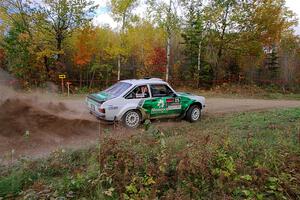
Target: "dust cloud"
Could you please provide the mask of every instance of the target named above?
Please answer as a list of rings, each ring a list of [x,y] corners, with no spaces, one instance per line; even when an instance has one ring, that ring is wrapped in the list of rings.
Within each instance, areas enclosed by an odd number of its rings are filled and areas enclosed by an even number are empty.
[[[20,156],[24,154],[37,156],[49,153],[49,151],[66,145],[77,145],[76,141],[80,141],[80,146],[86,137],[93,138],[97,137],[98,124],[96,120],[90,116],[84,106],[84,102],[78,104],[77,100],[75,104],[71,99],[63,99],[55,94],[57,93],[52,93],[53,89],[53,84],[50,89],[40,90],[25,93],[17,89],[10,84],[16,80],[2,70],[0,72],[0,163],[5,161],[5,157],[13,152],[15,157]]]

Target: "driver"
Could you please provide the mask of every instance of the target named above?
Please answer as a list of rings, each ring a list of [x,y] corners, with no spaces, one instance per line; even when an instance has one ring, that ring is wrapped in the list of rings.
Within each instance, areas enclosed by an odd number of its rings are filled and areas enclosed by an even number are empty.
[[[146,86],[142,86],[140,87],[139,88],[137,92],[136,95],[137,98],[145,98],[149,97],[148,87]]]

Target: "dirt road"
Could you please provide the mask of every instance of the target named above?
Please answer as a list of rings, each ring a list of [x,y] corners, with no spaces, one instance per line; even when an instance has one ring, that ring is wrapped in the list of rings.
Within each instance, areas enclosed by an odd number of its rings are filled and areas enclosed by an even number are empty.
[[[207,104],[206,113],[214,115],[215,114],[224,114],[234,112],[254,111],[270,109],[275,108],[285,108],[296,107],[300,107],[300,101],[286,100],[273,100],[251,99],[240,99],[220,98],[211,98],[207,99]]]
[[[35,97],[37,98],[17,97],[19,98],[8,98],[0,100],[0,164],[12,162],[21,156],[34,157],[32,158],[44,156],[57,149],[70,148],[77,148],[94,144],[99,139],[99,122],[92,116],[88,112],[85,107],[83,98],[61,100],[61,99]],[[209,98],[204,112],[204,116],[211,116],[235,112],[252,111],[269,109],[274,108],[300,107],[300,101],[274,100],[244,99]],[[125,135],[134,133],[134,131],[125,130],[121,127],[113,128],[113,125],[100,125],[104,129],[112,129],[110,133],[119,138]],[[159,122],[166,125],[179,123],[183,124],[188,122],[174,122]]]

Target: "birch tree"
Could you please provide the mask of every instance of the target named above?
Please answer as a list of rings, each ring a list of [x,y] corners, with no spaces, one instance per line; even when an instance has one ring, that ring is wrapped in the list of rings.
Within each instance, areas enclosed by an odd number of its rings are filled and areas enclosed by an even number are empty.
[[[185,0],[182,2],[184,9],[184,13],[186,17],[184,26],[182,36],[185,42],[185,54],[187,58],[192,71],[192,75],[194,76],[194,70],[196,67],[197,71],[196,75],[198,82],[198,88],[201,80],[200,76],[201,70],[201,62],[205,32],[208,25],[208,22],[204,20],[204,15],[203,11],[204,7],[202,0],[193,0],[189,1]]]
[[[133,9],[137,6],[138,1],[136,0],[111,0],[110,3],[109,7],[111,8],[112,15],[115,21],[120,22],[121,22],[121,34],[120,32],[121,38],[121,43],[120,41],[121,47],[121,51],[124,47],[124,43],[123,38],[126,31],[126,27],[128,26],[130,19],[133,15],[132,14]],[[120,80],[121,76],[121,52],[120,52],[118,56],[118,66],[117,79]]]
[[[171,66],[171,54],[172,34],[178,30],[179,28],[179,17],[177,13],[178,6],[180,6],[179,2],[175,0],[169,0],[168,3],[161,1],[150,0],[149,2],[148,0],[148,10],[150,15],[154,20],[157,24],[165,29],[166,37],[167,60],[166,69],[165,80],[168,81],[169,79],[170,70]]]

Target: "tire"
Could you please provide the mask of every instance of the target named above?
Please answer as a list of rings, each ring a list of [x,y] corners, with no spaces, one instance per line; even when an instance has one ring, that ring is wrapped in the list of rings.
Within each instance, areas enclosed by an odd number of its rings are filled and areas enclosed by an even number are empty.
[[[192,105],[188,110],[186,115],[186,119],[190,122],[192,123],[198,121],[201,117],[201,110],[200,106],[196,105]]]
[[[124,126],[125,126],[129,128],[137,128],[140,124],[142,120],[142,118],[140,112],[136,110],[130,110],[126,112],[123,117],[123,121],[122,119]]]

